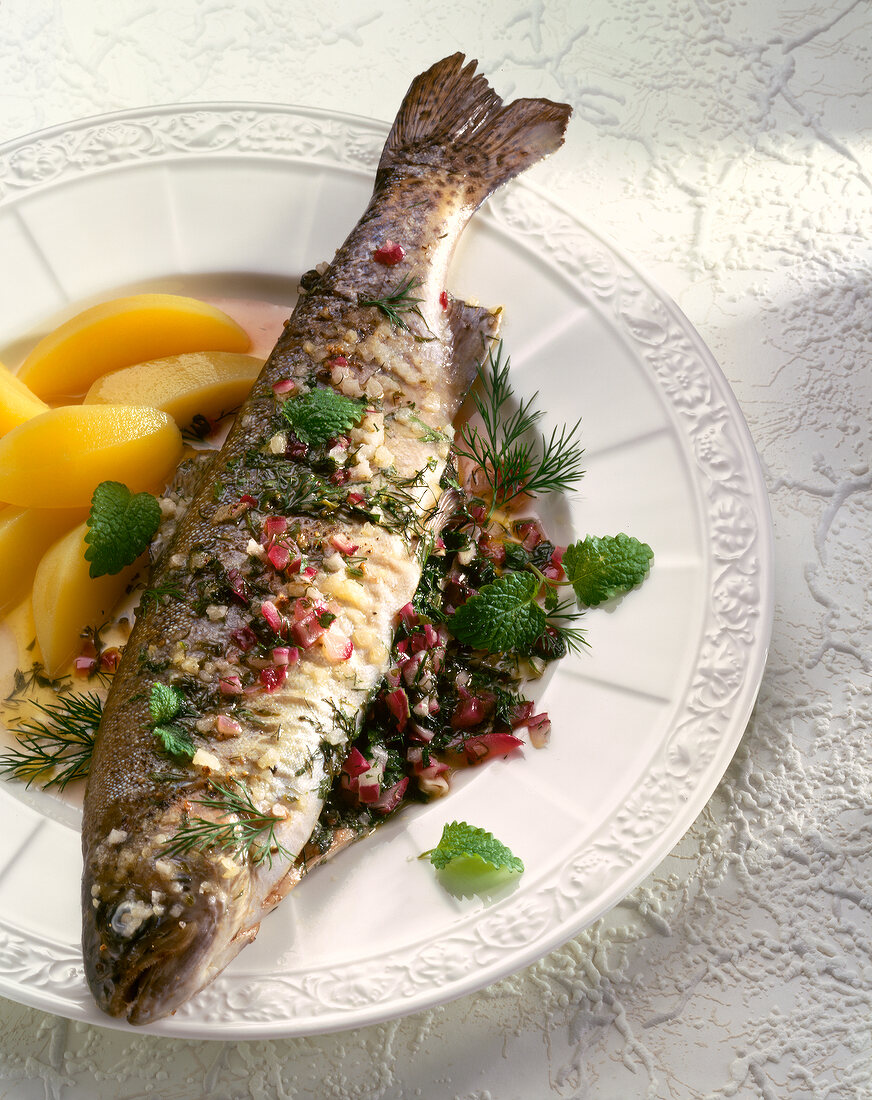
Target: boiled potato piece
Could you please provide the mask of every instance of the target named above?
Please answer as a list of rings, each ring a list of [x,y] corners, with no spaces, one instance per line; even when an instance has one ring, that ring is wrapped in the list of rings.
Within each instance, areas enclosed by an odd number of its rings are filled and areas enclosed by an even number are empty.
[[[95,578],[89,576],[89,564],[84,558],[86,526],[83,522],[52,545],[39,562],[34,578],[32,599],[36,637],[48,676],[55,677],[66,672],[71,661],[81,650],[83,630],[88,627],[101,627],[108,619],[137,572],[142,559],[117,574]]]
[[[246,351],[251,344],[247,333],[225,313],[196,299],[166,294],[143,294],[108,301],[84,311],[58,327],[37,344],[20,367],[19,376],[38,396],[48,399],[76,398],[84,394],[96,379],[106,373],[148,360],[200,350]]]
[[[166,481],[181,457],[182,442],[179,430],[170,417],[157,409],[125,406],[94,405],[64,407],[50,410],[18,426],[0,440],[0,500],[23,507],[36,504],[45,508],[70,508],[88,505],[95,486],[105,480],[121,481],[133,492],[159,487]]]
[[[189,425],[198,413],[212,420],[236,408],[247,395],[263,364],[262,360],[247,355],[225,352],[191,352],[142,363],[105,375],[93,384],[84,399],[84,404],[149,405],[168,413],[181,428]]]
[[[0,617],[29,593],[36,568],[42,555],[59,537],[86,518],[87,509],[23,509],[10,506],[0,509],[0,601]]]
[[[39,398],[15,375],[0,362],[0,437],[19,424],[47,410],[48,406]]]

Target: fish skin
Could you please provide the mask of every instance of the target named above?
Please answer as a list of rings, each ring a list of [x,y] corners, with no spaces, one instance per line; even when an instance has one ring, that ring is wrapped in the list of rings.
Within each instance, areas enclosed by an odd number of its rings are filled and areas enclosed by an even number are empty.
[[[302,296],[227,438],[154,566],[151,587],[175,586],[179,594],[140,610],[106,703],[86,791],[83,825],[83,948],[87,979],[101,1009],[135,1024],[146,1024],[174,1011],[207,983],[256,935],[260,920],[300,878],[295,862],[317,823],[325,790],[387,665],[397,611],[411,600],[421,575],[416,550],[417,523],[434,507],[449,446],[434,433],[421,434],[420,421],[446,434],[476,371],[483,340],[496,334],[497,314],[442,297],[452,249],[470,216],[492,190],[561,145],[570,108],[538,99],[505,106],[461,55],[453,55],[414,79],[384,148],[370,205],[327,269],[304,276]],[[378,469],[389,460],[399,478],[426,474],[414,491],[413,531],[390,530],[360,515],[299,516],[299,538],[319,570],[308,585],[301,576],[282,577],[252,554],[251,532],[236,506],[247,493],[265,510],[270,470],[249,468],[247,455],[286,469],[273,384],[289,378],[302,390],[319,383],[379,405],[350,435],[357,453],[351,490],[390,486]],[[277,691],[247,694],[240,734],[221,739],[209,725],[228,705],[215,686],[220,676],[245,665],[229,636],[256,618],[266,596],[291,613],[296,599],[314,588],[336,618],[327,633],[352,639],[353,652],[341,660],[320,641],[305,651]],[[241,785],[261,811],[274,816],[279,852],[258,863],[242,854],[211,849],[172,856],[165,851],[187,816],[218,820],[222,813],[199,804],[215,790],[210,784]],[[178,685],[196,704],[202,727],[200,751],[189,766],[169,758],[154,737],[148,697],[154,682]],[[259,594],[248,606],[230,599],[206,612],[195,604],[212,580],[230,569],[247,576]],[[393,326],[377,307],[360,303],[382,298],[413,277],[420,314],[404,314],[410,330]],[[367,560],[363,579],[348,578],[324,550],[333,535],[349,540]],[[372,253],[391,239],[406,251],[394,267],[375,262]]]

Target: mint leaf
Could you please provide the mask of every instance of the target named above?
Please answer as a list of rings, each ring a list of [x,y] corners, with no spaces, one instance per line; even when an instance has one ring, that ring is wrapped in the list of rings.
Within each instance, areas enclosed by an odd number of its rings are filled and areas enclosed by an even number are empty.
[[[469,860],[485,865],[482,869],[490,868],[520,873],[524,872],[524,865],[521,859],[513,855],[510,849],[485,830],[467,823],[455,821],[444,826],[442,837],[436,847],[422,854],[421,858],[428,856],[434,867],[441,869],[458,860]]]
[[[544,631],[546,624],[546,614],[536,601],[540,584],[539,579],[530,573],[508,573],[484,587],[457,610],[449,619],[448,626],[459,642],[494,653],[528,650]]]
[[[154,722],[161,725],[169,722],[179,714],[185,703],[185,698],[178,689],[160,682],[153,682],[149,702],[149,711]]]
[[[621,532],[616,536],[595,537],[590,536],[566,548],[562,562],[567,579],[572,583],[579,603],[592,607],[625,593],[640,584],[648,575],[653,554],[651,546]]]
[[[282,413],[296,436],[306,445],[319,445],[347,432],[361,419],[366,406],[363,401],[353,400],[334,390],[327,388],[318,388],[297,397],[293,397],[285,401],[282,407]]]
[[[87,523],[85,560],[90,562],[89,574],[93,578],[117,573],[132,563],[146,550],[160,523],[161,515],[160,505],[155,497],[145,491],[134,495],[124,484],[105,480],[94,489]]]
[[[197,752],[190,735],[178,725],[157,725],[152,732],[161,744],[162,748],[170,755],[191,760]]]

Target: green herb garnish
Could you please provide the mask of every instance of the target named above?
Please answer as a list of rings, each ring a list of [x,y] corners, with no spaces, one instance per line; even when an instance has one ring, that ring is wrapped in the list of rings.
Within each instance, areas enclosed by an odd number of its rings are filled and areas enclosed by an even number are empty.
[[[153,683],[149,700],[149,709],[151,716],[155,723],[162,724],[169,722],[178,715],[185,705],[185,696],[176,688],[158,681]]]
[[[359,299],[358,305],[364,307],[369,306],[377,308],[387,317],[393,327],[409,332],[418,341],[428,341],[435,338],[418,304],[424,299],[412,295],[412,291],[422,284],[419,280],[410,275],[405,277],[393,292],[378,299]],[[417,316],[431,335],[424,337],[413,332],[406,319],[407,314]]]
[[[621,532],[616,536],[595,537],[591,536],[567,547],[562,563],[568,581],[572,584],[579,603],[592,607],[623,594],[640,584],[648,575],[653,554],[651,546]]]
[[[418,439],[422,442],[441,442],[450,444],[452,441],[452,437],[441,430],[433,427],[429,425],[414,414],[410,413],[409,418],[419,429]]]
[[[196,748],[189,734],[180,726],[173,724],[155,726],[153,730],[154,736],[160,743],[165,752],[172,756],[188,760],[192,760],[196,753]]]
[[[310,446],[323,445],[331,439],[344,434],[361,420],[366,406],[363,401],[354,400],[330,388],[317,388],[299,396],[287,399],[282,405],[282,414],[299,440]]]
[[[149,700],[149,710],[155,725],[152,732],[165,752],[170,755],[189,760],[193,759],[196,752],[196,748],[190,735],[186,730],[171,721],[183,711],[186,705],[185,696],[176,688],[158,681],[153,683]]]
[[[480,468],[490,491],[491,501],[489,519],[493,512],[523,494],[566,492],[582,477],[581,461],[583,452],[576,439],[580,421],[571,428],[554,429],[549,438],[539,434],[537,440],[529,438],[543,413],[532,408],[538,394],[520,404],[514,413],[507,415],[506,408],[514,393],[508,381],[510,358],[502,365],[502,341],[495,353],[489,348],[486,366],[482,363],[479,372],[484,394],[473,393],[474,404],[483,422],[482,428],[466,425],[461,429],[456,452]]]
[[[33,703],[34,708],[44,717],[20,722],[13,728],[19,742],[17,746],[0,755],[0,770],[10,777],[26,781],[27,786],[36,781],[45,789],[54,787],[62,791],[70,782],[87,776],[95,737],[102,715],[102,702],[97,694],[89,693],[71,693],[55,704]]]
[[[163,850],[163,854],[174,856],[185,855],[193,851],[218,850],[247,856],[254,864],[266,863],[271,867],[273,856],[279,854],[291,860],[294,856],[278,842],[275,830],[283,819],[262,811],[255,805],[247,788],[240,781],[230,780],[227,786],[211,783],[215,796],[191,800],[196,804],[219,812],[217,821],[201,817],[191,817],[184,821],[175,836]]]
[[[172,582],[167,582],[158,586],[147,588],[140,594],[139,609],[144,611],[151,601],[156,606],[161,606],[173,599],[180,600],[184,599],[184,594],[178,585]]]
[[[87,524],[85,560],[90,562],[89,574],[93,578],[117,573],[135,561],[147,548],[159,526],[161,518],[160,505],[155,497],[145,492],[134,494],[122,483],[104,480],[93,492]]]
[[[528,650],[545,630],[547,619],[546,612],[537,602],[541,581],[531,573],[508,573],[484,587],[458,608],[449,621],[449,629],[460,642],[495,653]]]
[[[485,830],[465,823],[456,821],[445,825],[440,841],[436,847],[422,854],[419,858],[429,858],[434,867],[441,870],[458,861],[464,861],[470,869],[485,870],[489,868],[519,873],[524,872],[524,865],[521,859],[513,855],[510,849]]]

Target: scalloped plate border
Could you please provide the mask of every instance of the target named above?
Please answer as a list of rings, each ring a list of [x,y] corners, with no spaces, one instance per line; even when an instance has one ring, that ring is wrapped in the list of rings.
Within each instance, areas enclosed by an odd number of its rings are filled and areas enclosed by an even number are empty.
[[[703,808],[733,756],[749,718],[763,675],[773,614],[773,543],[767,493],[751,437],[730,387],[705,344],[676,306],[610,241],[584,224],[538,188],[517,180],[492,198],[481,217],[538,250],[580,293],[594,299],[647,366],[675,423],[703,503],[712,587],[705,611],[701,645],[687,694],[655,759],[624,805],[603,824],[597,839],[537,881],[535,891],[516,895],[464,924],[458,934],[336,968],[310,966],[305,973],[256,979],[226,973],[171,1019],[147,1029],[149,1033],[220,1039],[304,1035],[370,1024],[437,1005],[482,987],[541,958],[613,907],[665,857]],[[0,205],[73,178],[140,162],[223,155],[271,157],[373,174],[388,126],[370,119],[279,105],[218,103],[138,109],[87,119],[14,140],[0,147]],[[28,936],[0,918],[0,993],[16,1001],[75,1019],[130,1030],[128,1025],[99,1016],[85,989],[78,945]]]

